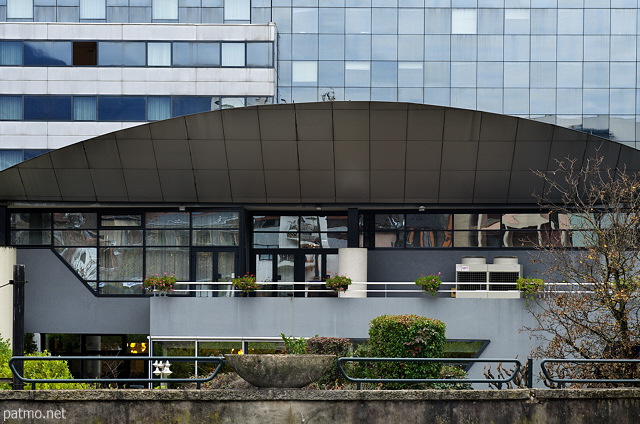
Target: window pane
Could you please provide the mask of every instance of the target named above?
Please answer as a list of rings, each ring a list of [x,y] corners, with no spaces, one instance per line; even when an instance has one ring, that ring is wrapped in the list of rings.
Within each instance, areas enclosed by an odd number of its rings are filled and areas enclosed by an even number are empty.
[[[105,0],[80,0],[80,19],[106,19],[106,9]]]
[[[56,251],[78,274],[82,278],[86,280],[93,281],[97,279],[97,248],[57,248]]]
[[[23,101],[22,97],[14,96],[0,96],[0,120],[23,120]]]
[[[146,66],[146,61],[145,59],[146,53],[145,43],[141,42],[100,42],[98,50],[98,64],[101,66]]]
[[[97,97],[73,97],[73,106],[74,120],[79,121],[93,121],[97,119]]]
[[[100,230],[100,244],[103,246],[141,246],[143,243],[142,230],[126,229],[120,230]]]
[[[22,65],[22,43],[15,41],[2,41],[0,44],[0,65]]]
[[[71,65],[72,61],[72,44],[69,42],[24,42],[24,65],[51,66],[64,66]]]
[[[250,0],[225,0],[224,5],[224,20],[250,20]]]
[[[51,213],[12,213],[10,219],[10,229],[47,229],[51,228]]]
[[[246,47],[247,49],[247,67],[273,67],[273,43],[247,43]]]
[[[225,109],[245,106],[245,98],[235,97],[222,97],[218,103],[216,100],[216,104],[220,103],[219,104],[221,109]]]
[[[474,9],[453,9],[452,12],[451,22],[452,22],[451,32],[454,34],[473,34],[477,33],[477,11]]]
[[[236,67],[240,67],[245,66],[245,43],[222,43],[222,66]]]
[[[192,246],[239,246],[239,235],[238,230],[193,230],[192,241]]]
[[[171,66],[171,43],[147,43],[147,62],[148,66]]]
[[[376,230],[402,229],[404,228],[404,214],[375,214],[375,226]]]
[[[97,213],[89,213],[74,212],[70,213],[53,213],[54,228],[67,229],[93,229],[97,228]]]
[[[178,19],[178,0],[153,0],[152,5],[152,19],[160,19],[173,20]]]
[[[149,212],[145,214],[145,226],[148,228],[189,228],[189,212]]]
[[[292,33],[318,33],[318,9],[314,8],[294,8],[292,12]]]
[[[28,19],[33,18],[33,0],[7,0],[7,7],[6,11],[8,19]]]
[[[115,280],[143,281],[143,270],[142,266],[143,260],[143,248],[108,247],[106,248],[99,248],[99,258],[100,264],[99,271],[100,273],[99,278],[104,281]]]
[[[11,245],[51,245],[51,231],[48,230],[44,231],[11,231]]]
[[[101,121],[145,121],[146,114],[145,107],[145,97],[100,97],[98,103],[98,116]]]
[[[172,229],[170,230],[150,230],[146,231],[146,242],[147,246],[189,246],[189,230],[178,230]]]
[[[141,226],[141,215],[102,215],[100,225],[106,227],[122,227]]]
[[[28,96],[24,98],[24,120],[50,121],[71,121],[71,97],[55,96]]]
[[[173,62],[174,66],[220,66],[220,43],[196,43],[178,42],[173,44]]]
[[[317,62],[292,62],[292,82],[297,85],[299,84],[312,85],[317,84]]]
[[[189,278],[189,248],[146,248],[146,276],[156,274],[174,274],[177,280],[187,281]]]
[[[193,228],[239,228],[239,212],[194,212],[192,215],[192,222]]]
[[[54,245],[61,246],[97,246],[97,230],[66,230],[64,231],[54,231],[53,235],[54,241]]]
[[[212,99],[211,97],[173,97],[173,116],[181,116],[190,114],[203,112],[213,110]]]
[[[152,121],[167,119],[171,118],[171,97],[147,97],[147,120]]]
[[[23,150],[0,150],[0,170],[6,169],[23,161],[24,157]]]

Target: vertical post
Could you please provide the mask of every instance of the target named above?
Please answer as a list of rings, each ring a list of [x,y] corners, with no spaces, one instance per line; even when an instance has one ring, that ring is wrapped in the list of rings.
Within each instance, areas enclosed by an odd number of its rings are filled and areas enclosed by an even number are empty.
[[[533,388],[533,359],[528,357],[527,362],[526,376],[527,380],[527,388]]]
[[[24,356],[24,285],[26,284],[25,277],[25,265],[19,264],[14,266],[13,271],[13,279],[10,284],[13,284],[13,335],[12,339],[13,343],[12,348],[12,352],[13,356]],[[22,390],[24,387],[24,383],[20,381],[14,375],[13,390]],[[17,361],[15,366],[16,370],[20,375],[24,376],[24,365],[23,361]]]
[[[349,208],[347,212],[347,247],[359,247],[359,223],[358,208]]]

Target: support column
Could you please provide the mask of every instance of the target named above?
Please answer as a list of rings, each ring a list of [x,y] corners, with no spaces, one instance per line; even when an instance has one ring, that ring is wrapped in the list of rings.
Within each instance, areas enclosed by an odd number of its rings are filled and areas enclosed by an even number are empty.
[[[12,247],[0,247],[0,286],[5,286],[0,288],[0,337],[4,339],[12,340],[13,324],[13,285],[7,285],[13,278],[13,267],[16,263],[16,249]]]
[[[362,298],[366,297],[367,277],[367,259],[368,250],[365,248],[340,248],[338,254],[338,274],[351,278],[353,282],[347,291],[338,293],[340,297],[355,298]]]

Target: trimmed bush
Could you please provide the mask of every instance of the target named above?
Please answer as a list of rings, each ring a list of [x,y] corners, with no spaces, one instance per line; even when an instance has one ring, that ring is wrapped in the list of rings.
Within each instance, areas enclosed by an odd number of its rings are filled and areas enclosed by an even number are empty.
[[[373,319],[370,323],[369,356],[374,357],[405,358],[440,358],[444,356],[445,324],[441,321],[415,315],[383,315]],[[388,378],[392,379],[407,378],[439,378],[442,370],[442,363],[437,363],[381,362],[374,365],[372,378]],[[408,388],[420,388],[417,384],[394,383],[385,384],[385,388],[401,389]]]
[[[329,354],[336,355],[336,360],[332,366],[328,369],[318,381],[318,385],[323,388],[332,389],[342,386],[345,382],[337,367],[337,358],[347,356],[349,356],[352,346],[348,338],[324,337],[314,337],[307,340],[307,353],[312,354]]]

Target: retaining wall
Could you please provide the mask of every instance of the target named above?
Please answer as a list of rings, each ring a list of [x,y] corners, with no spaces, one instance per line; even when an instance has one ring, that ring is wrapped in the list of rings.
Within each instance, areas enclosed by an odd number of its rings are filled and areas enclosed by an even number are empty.
[[[0,415],[6,423],[66,423],[70,424],[135,423],[175,423],[231,423],[256,424],[303,423],[307,424],[362,423],[529,423],[583,423],[612,423],[621,424],[638,422],[640,415],[640,389],[572,389],[554,390],[546,389],[462,391],[419,390],[387,391],[329,391],[313,390],[266,389],[260,390],[110,390],[70,391],[0,391]],[[36,418],[49,412],[54,417],[50,419]]]

